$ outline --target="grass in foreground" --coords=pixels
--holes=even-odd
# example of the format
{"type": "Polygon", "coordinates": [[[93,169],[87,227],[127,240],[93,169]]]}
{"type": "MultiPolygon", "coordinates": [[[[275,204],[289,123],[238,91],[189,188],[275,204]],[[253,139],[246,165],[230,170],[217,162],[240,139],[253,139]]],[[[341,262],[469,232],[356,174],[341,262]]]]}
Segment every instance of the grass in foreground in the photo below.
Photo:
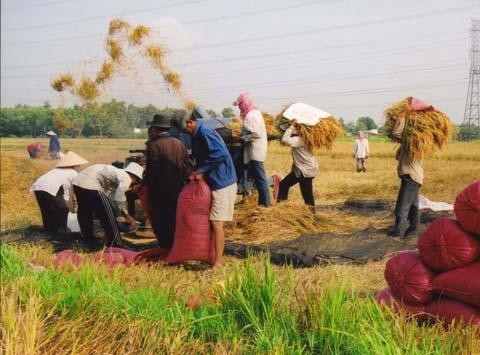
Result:
{"type": "MultiPolygon", "coordinates": [[[[220,283],[211,283],[218,302],[203,304],[193,310],[188,308],[175,290],[177,278],[157,283],[140,279],[133,282],[125,278],[131,268],[122,267],[111,270],[88,265],[79,270],[68,272],[47,267],[39,271],[29,265],[23,251],[16,247],[3,245],[1,249],[2,288],[1,293],[2,331],[2,349],[5,354],[62,353],[272,353],[377,354],[465,354],[479,352],[478,329],[457,327],[445,332],[440,326],[422,327],[402,316],[396,316],[378,306],[371,295],[361,297],[355,290],[352,279],[340,283],[333,281],[314,291],[301,290],[301,284],[295,282],[291,268],[283,268],[281,274],[277,273],[265,259],[250,259],[233,265],[229,272],[224,274],[220,283]]],[[[158,266],[144,269],[153,272],[170,272],[166,267],[158,266]]]]}

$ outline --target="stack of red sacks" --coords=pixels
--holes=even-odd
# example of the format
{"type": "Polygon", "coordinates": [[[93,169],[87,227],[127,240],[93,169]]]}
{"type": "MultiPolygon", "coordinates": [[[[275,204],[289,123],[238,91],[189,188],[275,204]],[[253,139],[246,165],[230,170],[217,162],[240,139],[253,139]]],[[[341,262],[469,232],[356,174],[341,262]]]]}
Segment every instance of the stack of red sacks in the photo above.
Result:
{"type": "Polygon", "coordinates": [[[480,326],[480,180],[467,187],[457,196],[454,206],[454,210],[457,220],[452,218],[441,218],[434,221],[418,240],[418,252],[406,252],[396,255],[387,262],[385,273],[385,278],[389,287],[377,293],[377,302],[391,307],[396,311],[403,311],[422,320],[438,320],[447,326],[453,322],[463,322],[480,326]]]}

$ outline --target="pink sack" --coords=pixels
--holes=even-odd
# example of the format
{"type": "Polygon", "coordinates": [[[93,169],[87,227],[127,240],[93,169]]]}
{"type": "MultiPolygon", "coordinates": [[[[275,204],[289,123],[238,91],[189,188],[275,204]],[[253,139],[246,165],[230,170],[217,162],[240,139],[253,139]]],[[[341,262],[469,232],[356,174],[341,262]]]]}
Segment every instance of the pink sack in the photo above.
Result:
{"type": "Polygon", "coordinates": [[[471,236],[461,229],[457,221],[447,218],[440,218],[431,223],[427,230],[420,237],[418,243],[418,249],[423,262],[431,268],[438,271],[445,271],[464,266],[472,262],[480,257],[480,241],[471,236]]]}
{"type": "Polygon", "coordinates": [[[148,249],[141,252],[136,255],[134,259],[134,262],[138,264],[139,263],[150,263],[164,261],[168,255],[170,251],[170,249],[158,248],[151,248],[153,249],[148,249]]]}
{"type": "Polygon", "coordinates": [[[442,273],[433,278],[432,285],[435,292],[441,295],[444,295],[471,305],[480,308],[480,260],[479,262],[475,262],[463,267],[442,273]]]}
{"type": "Polygon", "coordinates": [[[109,267],[120,265],[127,265],[131,264],[135,257],[138,253],[126,249],[114,247],[109,247],[98,253],[94,257],[96,261],[100,262],[109,267]]]}
{"type": "Polygon", "coordinates": [[[476,325],[480,327],[480,310],[456,300],[450,299],[445,297],[434,301],[425,306],[425,311],[432,320],[439,320],[446,326],[450,325],[454,320],[456,323],[462,321],[472,325],[476,325]]]}
{"type": "Polygon", "coordinates": [[[457,217],[459,222],[463,229],[471,233],[480,235],[480,179],[463,190],[456,198],[454,205],[454,211],[457,217]]]}
{"type": "Polygon", "coordinates": [[[382,304],[392,309],[398,313],[403,311],[410,315],[420,315],[424,313],[425,309],[425,305],[411,305],[401,301],[401,300],[395,298],[391,291],[388,287],[382,290],[377,293],[376,298],[377,303],[382,304]]]}
{"type": "Polygon", "coordinates": [[[434,275],[434,273],[423,264],[418,253],[413,251],[399,254],[393,257],[387,262],[385,270],[385,278],[395,298],[412,305],[419,305],[428,303],[433,299],[433,295],[431,283],[434,275]]]}
{"type": "Polygon", "coordinates": [[[176,222],[176,227],[173,246],[165,261],[169,264],[175,264],[190,260],[204,261],[213,264],[215,260],[214,246],[211,234],[209,217],[211,208],[212,198],[210,189],[204,180],[199,181],[193,180],[182,190],[179,196],[177,205],[176,222]]]}
{"type": "Polygon", "coordinates": [[[58,268],[68,266],[66,267],[71,267],[75,268],[80,267],[83,263],[83,259],[81,255],[76,253],[71,250],[63,250],[57,254],[54,261],[54,265],[58,268]]]}

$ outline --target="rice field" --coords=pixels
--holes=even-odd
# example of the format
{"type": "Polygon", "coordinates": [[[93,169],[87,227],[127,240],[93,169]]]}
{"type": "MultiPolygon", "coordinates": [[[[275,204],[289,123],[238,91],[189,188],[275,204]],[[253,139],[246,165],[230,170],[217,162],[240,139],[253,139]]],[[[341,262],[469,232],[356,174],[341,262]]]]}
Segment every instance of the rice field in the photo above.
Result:
{"type": "MultiPolygon", "coordinates": [[[[420,325],[377,306],[373,298],[375,292],[386,285],[383,276],[385,261],[374,262],[359,266],[333,266],[298,269],[270,265],[262,255],[243,260],[228,257],[225,269],[197,271],[163,265],[107,268],[89,265],[78,270],[56,270],[53,265],[54,255],[50,247],[35,245],[2,245],[0,262],[2,279],[1,296],[2,332],[1,340],[2,354],[64,353],[86,354],[97,353],[170,353],[174,354],[195,353],[230,354],[256,353],[367,354],[480,354],[479,330],[457,326],[445,331],[441,326],[420,325]]],[[[394,221],[391,216],[377,218],[336,211],[321,211],[313,215],[307,214],[297,186],[291,189],[289,201],[267,209],[256,207],[254,195],[236,209],[234,222],[227,227],[227,239],[254,244],[293,239],[305,232],[333,231],[346,234],[373,226],[388,226],[394,221]]],[[[399,182],[396,174],[395,145],[378,139],[370,140],[371,157],[367,163],[368,173],[356,173],[351,141],[346,138],[335,142],[331,151],[318,150],[316,154],[320,167],[320,175],[313,180],[316,204],[324,206],[344,201],[349,198],[370,199],[396,199],[399,182]]],[[[1,233],[23,233],[15,230],[40,223],[40,215],[34,199],[27,191],[35,178],[52,167],[53,163],[45,157],[29,160],[25,148],[34,139],[5,139],[1,140],[1,233]]],[[[480,142],[466,143],[454,142],[425,161],[425,182],[420,192],[431,200],[452,203],[457,193],[480,176],[480,142]]],[[[143,148],[143,140],[61,139],[62,149],[71,149],[94,163],[123,160],[129,149],[143,148]]],[[[271,141],[266,165],[267,174],[287,175],[291,162],[289,149],[271,141]]]]}

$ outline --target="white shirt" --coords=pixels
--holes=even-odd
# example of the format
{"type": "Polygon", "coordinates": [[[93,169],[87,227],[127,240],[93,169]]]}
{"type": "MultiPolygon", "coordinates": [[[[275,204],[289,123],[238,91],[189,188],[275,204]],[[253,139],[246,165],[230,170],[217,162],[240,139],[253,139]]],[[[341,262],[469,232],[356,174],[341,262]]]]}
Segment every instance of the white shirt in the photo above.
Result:
{"type": "Polygon", "coordinates": [[[125,193],[130,187],[132,180],[128,173],[123,170],[107,164],[95,164],[81,171],[73,181],[73,185],[78,186],[85,189],[101,191],[114,200],[122,211],[126,211],[126,198],[125,193]]]}
{"type": "Polygon", "coordinates": [[[355,141],[353,153],[357,159],[364,158],[369,155],[369,146],[368,141],[365,137],[364,139],[356,139],[355,141]]]}
{"type": "Polygon", "coordinates": [[[73,181],[78,174],[76,170],[72,168],[56,168],[49,171],[43,175],[38,178],[31,186],[29,192],[40,191],[44,191],[52,195],[52,196],[56,196],[61,186],[63,186],[64,198],[67,202],[69,199],[69,192],[72,186],[73,181]]]}
{"type": "Polygon", "coordinates": [[[314,177],[318,174],[319,169],[318,167],[318,163],[311,151],[308,150],[301,136],[292,136],[293,129],[289,126],[283,135],[281,140],[283,144],[288,145],[292,147],[292,155],[293,163],[292,170],[297,178],[302,176],[307,178],[314,177]]]}
{"type": "Polygon", "coordinates": [[[252,140],[246,144],[244,152],[244,163],[248,163],[252,160],[263,162],[265,161],[267,152],[267,136],[265,124],[263,117],[260,111],[256,109],[254,109],[247,114],[243,122],[243,125],[245,129],[253,133],[252,140]]]}

